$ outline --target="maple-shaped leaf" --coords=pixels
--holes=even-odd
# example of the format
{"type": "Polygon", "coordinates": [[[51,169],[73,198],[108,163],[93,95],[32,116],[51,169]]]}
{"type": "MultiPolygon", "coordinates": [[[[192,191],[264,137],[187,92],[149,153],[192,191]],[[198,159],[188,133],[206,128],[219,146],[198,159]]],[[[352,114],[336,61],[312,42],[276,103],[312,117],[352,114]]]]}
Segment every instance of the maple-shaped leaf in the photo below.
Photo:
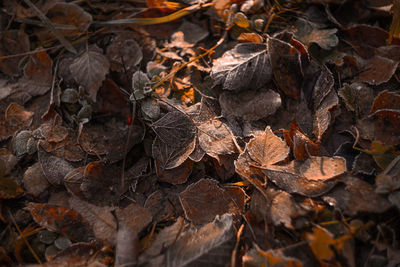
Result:
{"type": "Polygon", "coordinates": [[[152,124],[151,126],[156,134],[160,140],[170,146],[176,147],[180,147],[192,142],[195,135],[196,129],[191,119],[183,113],[179,111],[172,111],[163,116],[163,117],[152,124]]]}
{"type": "Polygon", "coordinates": [[[70,66],[70,70],[76,82],[81,85],[84,86],[86,91],[94,102],[96,102],[97,93],[106,75],[109,71],[109,67],[110,65],[108,59],[103,55],[95,51],[88,50],[75,59],[70,66]]]}
{"type": "Polygon", "coordinates": [[[243,43],[236,46],[231,50],[225,52],[221,58],[219,58],[214,62],[211,75],[214,81],[214,86],[221,85],[224,90],[239,91],[247,89],[258,89],[272,79],[272,70],[267,51],[267,47],[265,44],[249,43],[243,43]]]}

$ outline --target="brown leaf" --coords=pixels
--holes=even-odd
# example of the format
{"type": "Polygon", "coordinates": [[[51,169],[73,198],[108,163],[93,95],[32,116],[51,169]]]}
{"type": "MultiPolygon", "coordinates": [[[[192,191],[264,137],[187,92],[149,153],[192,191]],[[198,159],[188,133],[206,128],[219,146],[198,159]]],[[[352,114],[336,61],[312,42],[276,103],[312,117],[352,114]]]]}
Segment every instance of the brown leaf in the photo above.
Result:
{"type": "Polygon", "coordinates": [[[256,244],[255,247],[248,251],[243,257],[243,266],[247,267],[254,266],[267,266],[276,267],[285,266],[298,267],[303,266],[301,262],[295,258],[287,257],[279,250],[272,250],[264,251],[260,249],[256,244]]]}
{"type": "Polygon", "coordinates": [[[76,211],[65,207],[48,205],[46,204],[32,203],[28,203],[27,208],[31,214],[34,221],[43,227],[49,230],[65,234],[67,237],[73,241],[88,241],[92,236],[92,232],[87,221],[76,211]]]}
{"type": "Polygon", "coordinates": [[[244,209],[244,200],[245,194],[243,190],[229,191],[219,187],[217,181],[210,179],[204,179],[204,178],[196,183],[188,186],[185,191],[179,194],[179,197],[185,212],[186,217],[195,224],[204,224],[212,221],[216,215],[220,215],[226,213],[238,214],[244,209]]]}
{"type": "Polygon", "coordinates": [[[126,71],[131,71],[142,61],[143,55],[141,48],[134,38],[133,34],[126,33],[122,33],[117,35],[113,39],[111,43],[107,48],[107,52],[106,54],[110,62],[110,66],[112,71],[123,72],[125,68],[126,71]]]}
{"type": "Polygon", "coordinates": [[[157,136],[153,141],[152,150],[153,157],[155,160],[157,167],[161,171],[172,169],[177,167],[187,160],[189,156],[193,151],[195,147],[195,139],[191,140],[193,141],[189,143],[186,146],[180,147],[171,146],[165,143],[157,136]]]}
{"type": "Polygon", "coordinates": [[[223,90],[238,91],[243,91],[247,89],[259,89],[265,84],[270,81],[272,75],[271,66],[267,51],[267,47],[265,44],[249,43],[243,43],[235,46],[235,48],[224,53],[223,56],[214,61],[211,77],[214,81],[213,86],[222,85],[223,90]]]}
{"type": "Polygon", "coordinates": [[[363,68],[366,71],[362,71],[353,81],[367,83],[373,85],[379,85],[386,82],[390,80],[394,73],[396,72],[399,62],[377,55],[363,62],[363,68]]]}
{"type": "Polygon", "coordinates": [[[89,95],[93,102],[96,102],[97,93],[106,75],[109,71],[109,62],[107,58],[101,54],[94,51],[88,50],[83,53],[73,61],[69,68],[76,82],[84,87],[84,88],[89,95]]]}
{"type": "Polygon", "coordinates": [[[186,160],[186,161],[179,166],[175,168],[161,171],[163,170],[160,169],[158,164],[156,164],[156,170],[158,178],[159,181],[163,182],[167,182],[174,185],[178,184],[182,184],[186,182],[188,178],[192,171],[193,165],[193,161],[189,159],[186,160]]]}
{"type": "MultiPolygon", "coordinates": [[[[73,3],[68,3],[60,2],[57,3],[49,9],[46,15],[49,18],[53,25],[58,26],[57,31],[64,36],[69,37],[75,37],[86,32],[88,29],[92,21],[92,16],[88,13],[84,11],[81,7],[73,3]]],[[[53,35],[49,29],[45,28],[35,32],[41,41],[44,41],[53,38],[53,35]]]]}
{"type": "MultiPolygon", "coordinates": [[[[20,30],[11,30],[2,32],[2,35],[0,39],[0,56],[5,56],[21,54],[26,52],[30,50],[29,36],[20,30]]],[[[0,70],[6,74],[12,76],[16,76],[20,74],[21,70],[19,66],[19,63],[23,56],[19,56],[15,57],[12,57],[0,60],[0,70]]]]}
{"type": "Polygon", "coordinates": [[[376,187],[375,192],[380,193],[387,193],[392,192],[400,188],[400,156],[397,156],[386,168],[383,172],[378,175],[375,180],[376,187]]]}
{"type": "Polygon", "coordinates": [[[272,131],[270,127],[267,127],[262,135],[254,137],[246,146],[249,156],[256,162],[258,166],[265,168],[269,166],[280,162],[286,159],[289,153],[289,148],[284,141],[275,135],[272,131]]]}
{"type": "Polygon", "coordinates": [[[42,147],[40,143],[38,145],[38,159],[41,165],[42,170],[48,182],[54,185],[62,185],[64,181],[64,177],[71,171],[75,168],[71,164],[63,159],[52,155],[52,154],[45,151],[42,147]]]}
{"type": "Polygon", "coordinates": [[[163,117],[152,124],[151,126],[157,135],[160,140],[168,145],[168,146],[179,147],[187,145],[193,142],[194,136],[195,138],[196,129],[191,119],[183,113],[179,111],[172,111],[163,116],[163,117]]]}
{"type": "Polygon", "coordinates": [[[235,138],[232,134],[228,128],[225,123],[217,119],[213,119],[202,123],[198,126],[198,137],[199,143],[202,149],[209,155],[217,159],[219,155],[227,155],[231,154],[236,153],[237,150],[233,140],[235,138]]]}
{"type": "Polygon", "coordinates": [[[19,105],[15,103],[11,103],[6,110],[5,115],[0,117],[0,141],[8,138],[18,131],[28,127],[31,125],[33,118],[33,112],[28,111],[19,105]]]}
{"type": "Polygon", "coordinates": [[[132,129],[131,132],[129,131],[129,127],[126,123],[126,121],[116,120],[112,120],[101,123],[91,122],[84,125],[82,132],[78,140],[84,151],[92,155],[105,155],[111,163],[119,161],[125,157],[125,152],[130,150],[134,145],[139,143],[143,140],[144,134],[144,129],[141,125],[135,124],[131,125],[132,129]],[[128,145],[126,145],[129,132],[131,135],[129,139],[130,141],[128,145]]]}
{"type": "Polygon", "coordinates": [[[135,203],[133,203],[128,206],[124,208],[119,208],[114,211],[117,217],[119,225],[129,228],[133,233],[139,234],[152,220],[152,216],[149,210],[135,203]]]}
{"type": "Polygon", "coordinates": [[[277,84],[284,94],[295,99],[298,99],[300,95],[299,88],[301,88],[302,79],[302,75],[300,59],[300,54],[298,50],[290,44],[275,38],[268,38],[268,49],[272,68],[276,84],[277,84]]]}
{"type": "Polygon", "coordinates": [[[0,199],[11,199],[16,198],[20,196],[24,193],[24,190],[19,186],[15,180],[11,178],[5,177],[0,176],[0,199]]]}
{"type": "Polygon", "coordinates": [[[333,123],[334,117],[335,117],[333,112],[336,107],[338,106],[339,102],[339,100],[337,94],[335,90],[331,90],[329,94],[325,97],[321,104],[316,109],[315,115],[313,123],[313,128],[314,135],[319,139],[317,140],[321,140],[323,135],[327,130],[332,123],[333,123]]]}
{"type": "Polygon", "coordinates": [[[391,205],[388,200],[375,193],[374,189],[370,184],[353,176],[347,175],[340,180],[346,185],[336,187],[336,188],[324,196],[323,197],[324,200],[331,205],[343,211],[343,213],[350,216],[354,216],[360,213],[380,213],[384,212],[389,209],[391,205]]]}
{"type": "Polygon", "coordinates": [[[233,115],[234,116],[239,117],[245,120],[258,120],[274,114],[277,109],[281,106],[281,100],[280,95],[273,90],[269,89],[270,90],[262,90],[258,91],[252,90],[241,92],[237,94],[229,92],[223,92],[219,97],[219,102],[221,106],[222,111],[222,115],[226,118],[233,115]]]}
{"type": "Polygon", "coordinates": [[[290,193],[298,193],[305,196],[311,197],[320,195],[330,190],[336,183],[336,181],[332,179],[342,174],[346,171],[346,164],[344,159],[339,157],[328,158],[324,157],[312,157],[304,162],[299,162],[293,161],[285,165],[271,165],[262,172],[279,187],[290,193]]]}
{"type": "Polygon", "coordinates": [[[166,196],[161,190],[158,190],[149,195],[145,202],[144,207],[145,208],[152,214],[153,218],[154,221],[161,222],[169,219],[173,217],[175,212],[174,207],[166,196]]]}

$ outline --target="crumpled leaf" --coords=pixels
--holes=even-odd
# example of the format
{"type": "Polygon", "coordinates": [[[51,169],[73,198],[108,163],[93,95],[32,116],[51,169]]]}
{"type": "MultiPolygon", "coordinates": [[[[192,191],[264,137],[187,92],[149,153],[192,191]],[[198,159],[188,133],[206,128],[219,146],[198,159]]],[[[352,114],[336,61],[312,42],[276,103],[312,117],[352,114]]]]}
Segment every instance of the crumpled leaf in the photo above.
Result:
{"type": "Polygon", "coordinates": [[[192,121],[188,116],[183,113],[179,111],[173,111],[168,113],[158,120],[151,125],[152,128],[157,135],[158,138],[169,146],[176,147],[181,147],[187,145],[192,142],[195,136],[196,129],[192,121]]]}
{"type": "Polygon", "coordinates": [[[278,39],[274,38],[268,38],[268,47],[269,55],[275,82],[284,94],[295,99],[299,99],[300,93],[299,88],[301,88],[302,78],[302,73],[300,59],[300,53],[295,47],[288,43],[278,39]]]}
{"type": "Polygon", "coordinates": [[[262,90],[258,91],[252,90],[241,92],[237,94],[229,92],[223,92],[219,97],[219,102],[221,106],[222,111],[222,115],[226,118],[233,115],[234,116],[242,118],[244,120],[258,120],[274,114],[277,109],[281,106],[281,98],[279,94],[274,91],[270,89],[271,90],[262,90]]]}
{"type": "Polygon", "coordinates": [[[268,126],[263,134],[255,137],[246,145],[246,149],[249,155],[258,165],[263,168],[268,168],[268,166],[275,164],[282,161],[286,159],[289,153],[290,149],[283,140],[278,137],[274,134],[269,126],[268,126]]]}
{"type": "Polygon", "coordinates": [[[321,29],[319,25],[303,19],[299,18],[295,24],[296,31],[294,32],[296,39],[297,39],[307,46],[311,46],[311,43],[316,43],[322,48],[328,50],[338,45],[339,41],[338,37],[336,35],[337,29],[321,29]]]}
{"type": "Polygon", "coordinates": [[[272,77],[271,65],[267,51],[267,47],[265,44],[247,43],[235,45],[235,48],[224,53],[223,56],[214,61],[211,76],[213,78],[214,82],[213,86],[222,85],[223,90],[238,91],[243,91],[247,89],[255,90],[261,87],[269,81],[272,77]]]}
{"type": "Polygon", "coordinates": [[[185,216],[196,225],[207,223],[213,220],[216,215],[221,215],[227,213],[235,214],[239,213],[243,210],[245,194],[243,190],[239,188],[228,188],[224,189],[219,187],[217,180],[207,179],[204,178],[196,183],[188,186],[185,191],[179,194],[179,197],[185,212],[185,216]]]}
{"type": "Polygon", "coordinates": [[[380,213],[384,212],[390,208],[391,206],[390,202],[386,199],[375,193],[374,189],[370,184],[353,176],[347,175],[340,180],[346,185],[344,186],[339,186],[335,188],[330,192],[322,197],[326,202],[335,207],[343,211],[343,213],[350,216],[354,216],[360,213],[368,212],[369,213],[380,213]]]}
{"type": "Polygon", "coordinates": [[[34,221],[43,227],[49,230],[65,234],[70,240],[75,241],[89,241],[93,234],[90,227],[88,223],[79,213],[74,210],[64,207],[45,204],[35,203],[31,202],[27,204],[27,208],[31,214],[34,221]]]}
{"type": "Polygon", "coordinates": [[[110,64],[107,58],[103,55],[95,51],[88,50],[83,53],[73,61],[69,68],[75,80],[78,84],[82,85],[90,97],[93,102],[96,102],[97,93],[101,85],[104,80],[106,75],[109,71],[110,64]]]}
{"type": "Polygon", "coordinates": [[[339,89],[338,94],[343,100],[345,104],[347,109],[355,112],[357,117],[367,116],[370,111],[372,103],[374,99],[374,93],[372,89],[366,85],[361,83],[353,83],[349,84],[344,84],[342,88],[339,89]]]}

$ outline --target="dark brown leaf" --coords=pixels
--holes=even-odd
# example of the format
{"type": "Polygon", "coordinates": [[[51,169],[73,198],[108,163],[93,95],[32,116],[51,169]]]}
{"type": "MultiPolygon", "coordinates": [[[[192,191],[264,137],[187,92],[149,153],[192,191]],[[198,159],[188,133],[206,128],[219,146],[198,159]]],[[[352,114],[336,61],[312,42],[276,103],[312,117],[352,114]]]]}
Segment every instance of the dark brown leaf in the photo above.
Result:
{"type": "Polygon", "coordinates": [[[214,62],[211,75],[214,81],[214,86],[221,85],[224,90],[237,91],[243,91],[247,89],[255,90],[261,87],[269,81],[273,77],[266,44],[246,43],[242,44],[238,44],[234,49],[225,52],[223,56],[214,62]]]}
{"type": "MultiPolygon", "coordinates": [[[[10,30],[2,32],[0,42],[0,56],[5,56],[21,54],[26,52],[30,50],[30,45],[29,38],[27,34],[20,30],[10,30]]],[[[6,74],[12,76],[16,76],[20,74],[21,70],[19,67],[19,63],[23,56],[16,56],[18,57],[13,57],[5,59],[0,59],[0,70],[6,74]]]]}
{"type": "Polygon", "coordinates": [[[187,144],[186,146],[180,147],[171,146],[165,143],[157,136],[153,142],[152,149],[152,153],[154,158],[156,162],[157,168],[159,168],[161,172],[178,167],[179,166],[188,159],[189,156],[193,151],[195,147],[195,139],[192,139],[192,142],[187,144]]]}

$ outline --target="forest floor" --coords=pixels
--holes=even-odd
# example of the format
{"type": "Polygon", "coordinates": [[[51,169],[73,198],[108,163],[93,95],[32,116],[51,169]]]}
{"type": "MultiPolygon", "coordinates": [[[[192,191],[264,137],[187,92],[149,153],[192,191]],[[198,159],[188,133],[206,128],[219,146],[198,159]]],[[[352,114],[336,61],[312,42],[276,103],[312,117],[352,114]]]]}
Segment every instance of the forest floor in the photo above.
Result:
{"type": "Polygon", "coordinates": [[[194,266],[399,266],[400,259],[400,1],[348,0],[296,1],[230,0],[182,0],[176,3],[165,0],[76,1],[26,0],[3,0],[0,7],[0,266],[194,266]]]}

